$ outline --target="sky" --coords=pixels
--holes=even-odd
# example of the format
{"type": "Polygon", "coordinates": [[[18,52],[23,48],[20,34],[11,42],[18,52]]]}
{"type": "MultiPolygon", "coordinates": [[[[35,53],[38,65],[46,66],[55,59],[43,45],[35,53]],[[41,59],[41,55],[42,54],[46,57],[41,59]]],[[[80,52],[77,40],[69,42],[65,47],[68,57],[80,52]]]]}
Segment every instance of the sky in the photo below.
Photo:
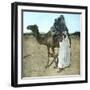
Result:
{"type": "Polygon", "coordinates": [[[45,33],[49,31],[53,24],[55,19],[57,19],[60,15],[64,15],[65,20],[67,28],[68,28],[69,32],[69,33],[73,33],[77,31],[80,31],[80,14],[76,14],[64,13],[52,13],[40,12],[36,12],[24,11],[23,14],[23,33],[30,33],[30,30],[26,30],[28,29],[26,28],[28,25],[32,25],[37,24],[40,32],[45,32],[45,33]]]}

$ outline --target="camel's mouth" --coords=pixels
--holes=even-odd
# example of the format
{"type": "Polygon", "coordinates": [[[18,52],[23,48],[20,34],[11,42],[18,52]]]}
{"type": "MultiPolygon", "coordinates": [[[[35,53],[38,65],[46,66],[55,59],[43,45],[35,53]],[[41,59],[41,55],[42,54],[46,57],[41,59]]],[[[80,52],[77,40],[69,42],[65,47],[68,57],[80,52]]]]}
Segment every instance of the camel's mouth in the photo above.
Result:
{"type": "Polygon", "coordinates": [[[27,29],[31,29],[31,26],[27,26],[27,29]]]}

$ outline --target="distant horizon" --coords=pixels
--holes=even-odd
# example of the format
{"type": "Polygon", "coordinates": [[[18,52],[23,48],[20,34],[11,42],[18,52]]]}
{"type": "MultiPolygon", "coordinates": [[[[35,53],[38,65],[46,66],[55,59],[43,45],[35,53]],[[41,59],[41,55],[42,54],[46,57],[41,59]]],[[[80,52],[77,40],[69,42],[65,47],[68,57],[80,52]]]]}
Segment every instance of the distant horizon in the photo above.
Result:
{"type": "MultiPolygon", "coordinates": [[[[26,33],[22,33],[25,34],[30,34],[34,32],[24,32],[26,33]]],[[[73,34],[77,32],[81,33],[79,32],[81,31],[76,31],[72,33],[70,33],[68,34],[73,34]]],[[[46,34],[48,32],[40,32],[40,34],[46,34]]]]}
{"type": "Polygon", "coordinates": [[[29,30],[28,31],[26,27],[29,25],[33,25],[36,24],[38,26],[39,30],[39,32],[47,33],[53,25],[55,19],[57,19],[60,15],[64,15],[65,19],[66,25],[69,31],[69,33],[80,32],[80,14],[76,14],[64,13],[54,13],[40,12],[30,12],[26,11],[28,12],[23,12],[23,33],[28,33],[32,32],[29,30]]]}

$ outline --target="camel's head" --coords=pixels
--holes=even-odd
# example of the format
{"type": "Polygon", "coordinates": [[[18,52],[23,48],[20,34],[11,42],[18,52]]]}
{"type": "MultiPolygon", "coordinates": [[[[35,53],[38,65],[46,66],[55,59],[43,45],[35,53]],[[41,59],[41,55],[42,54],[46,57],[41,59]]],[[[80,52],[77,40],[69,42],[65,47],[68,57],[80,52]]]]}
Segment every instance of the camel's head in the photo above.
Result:
{"type": "Polygon", "coordinates": [[[38,26],[36,25],[29,25],[28,24],[27,29],[32,31],[34,36],[37,38],[39,38],[39,33],[38,26]]]}
{"type": "Polygon", "coordinates": [[[28,25],[27,28],[29,30],[33,30],[31,31],[36,32],[38,30],[38,26],[36,25],[28,25]]]}

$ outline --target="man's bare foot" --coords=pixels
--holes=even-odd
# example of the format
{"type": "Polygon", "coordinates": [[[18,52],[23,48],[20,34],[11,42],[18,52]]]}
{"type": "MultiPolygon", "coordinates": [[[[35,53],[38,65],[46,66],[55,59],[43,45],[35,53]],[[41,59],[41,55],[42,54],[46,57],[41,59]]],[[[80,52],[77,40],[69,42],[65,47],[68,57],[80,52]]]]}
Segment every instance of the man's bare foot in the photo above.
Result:
{"type": "Polygon", "coordinates": [[[58,72],[57,70],[58,73],[63,72],[61,71],[65,68],[59,68],[58,72]]]}

